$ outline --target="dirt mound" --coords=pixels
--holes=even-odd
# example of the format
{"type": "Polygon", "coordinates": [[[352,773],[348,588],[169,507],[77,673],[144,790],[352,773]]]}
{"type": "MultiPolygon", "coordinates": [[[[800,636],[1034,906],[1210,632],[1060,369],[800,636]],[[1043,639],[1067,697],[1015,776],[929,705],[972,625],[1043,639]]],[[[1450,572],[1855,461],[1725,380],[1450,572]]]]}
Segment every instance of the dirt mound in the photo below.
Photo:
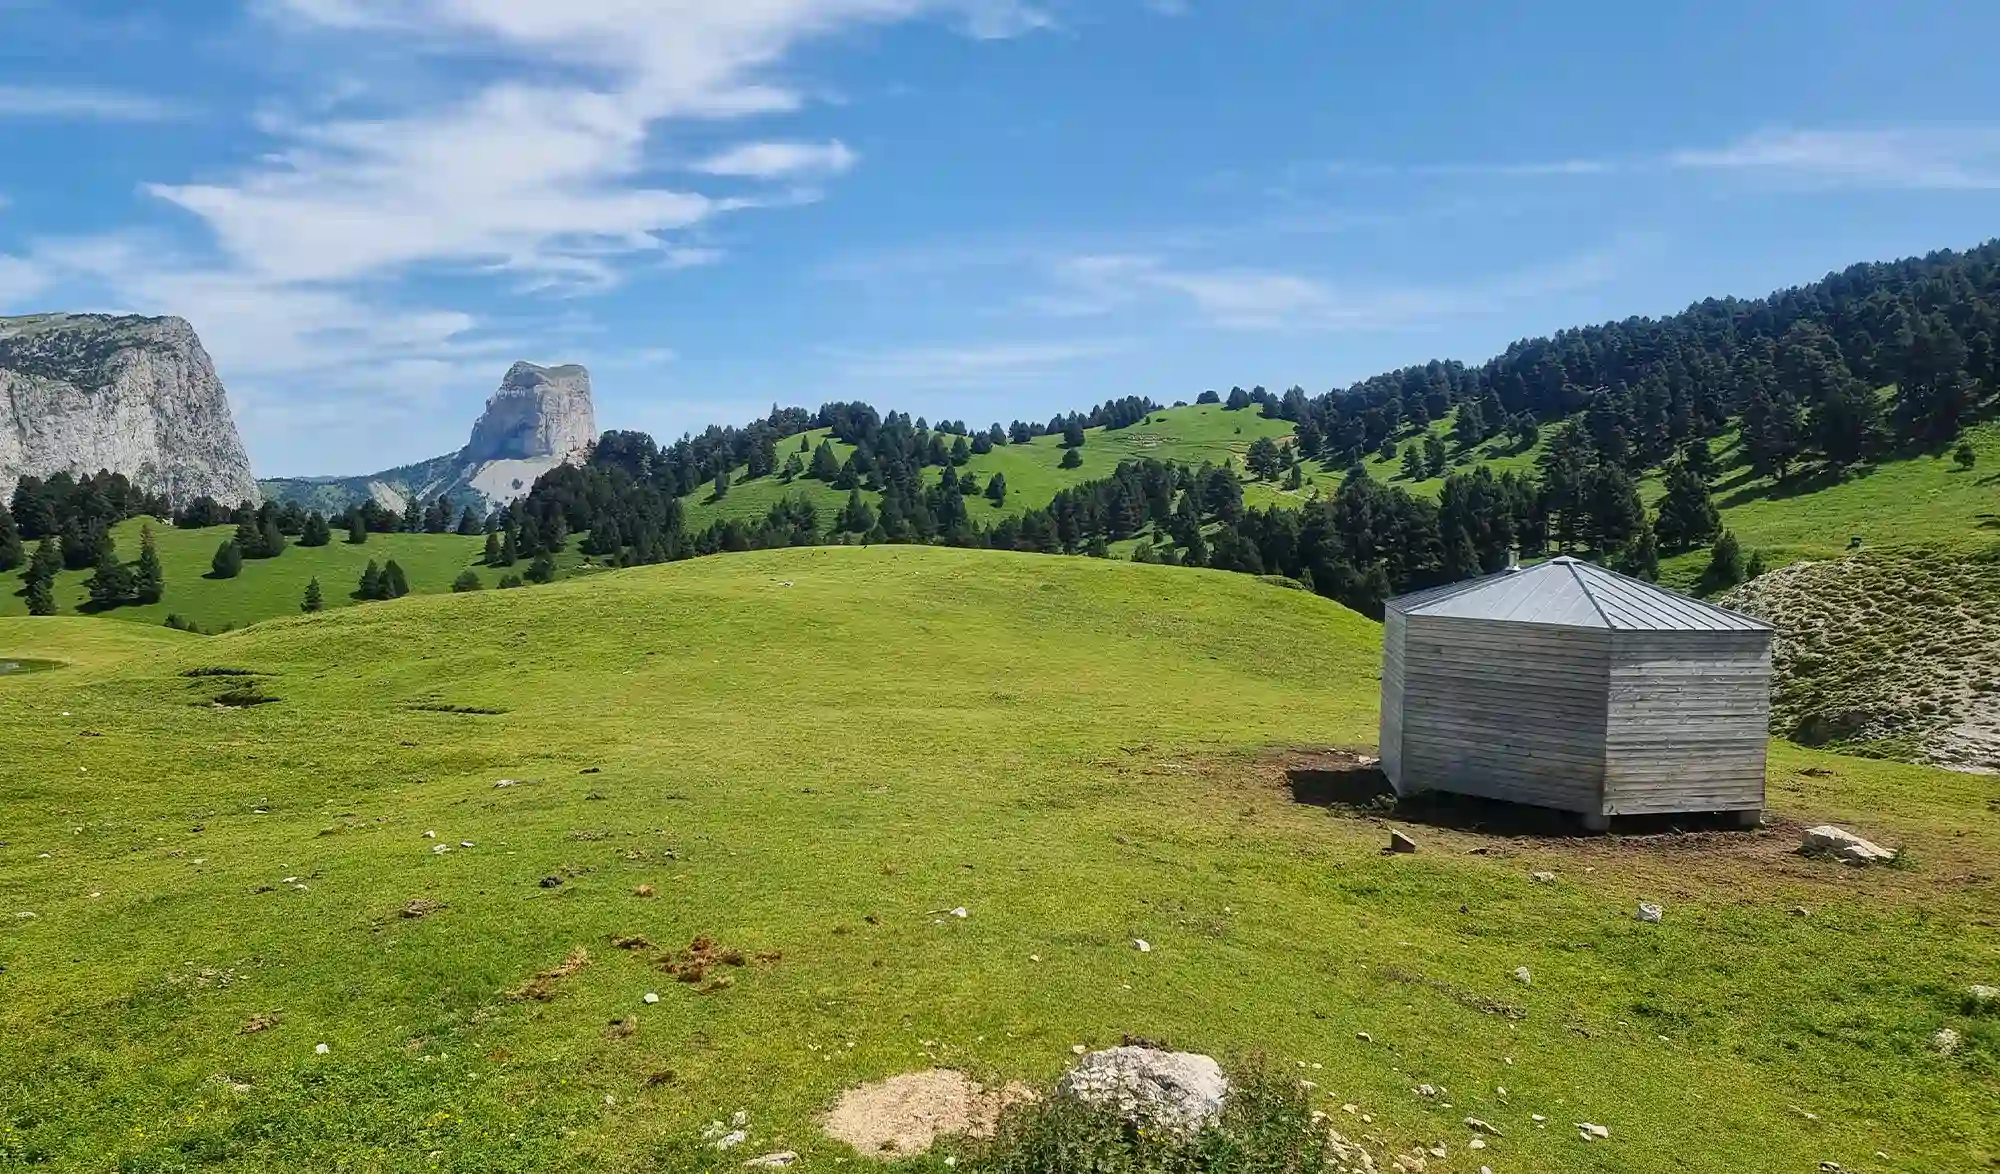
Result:
{"type": "Polygon", "coordinates": [[[1772,733],[1802,742],[1976,772],[2000,771],[2000,561],[1919,550],[1861,553],[1835,560],[1794,564],[1766,574],[1720,598],[1718,602],[1776,625],[1772,733]]]}
{"type": "Polygon", "coordinates": [[[898,1157],[926,1152],[938,1137],[949,1135],[990,1136],[1005,1106],[1034,1098],[1031,1090],[1018,1082],[991,1091],[958,1071],[934,1069],[902,1074],[845,1091],[822,1123],[827,1136],[846,1143],[864,1155],[898,1157]]]}
{"type": "Polygon", "coordinates": [[[584,948],[580,946],[572,950],[562,963],[548,970],[540,972],[522,986],[509,992],[509,997],[515,1000],[547,1001],[553,999],[562,980],[569,978],[588,964],[589,958],[584,948]]]}

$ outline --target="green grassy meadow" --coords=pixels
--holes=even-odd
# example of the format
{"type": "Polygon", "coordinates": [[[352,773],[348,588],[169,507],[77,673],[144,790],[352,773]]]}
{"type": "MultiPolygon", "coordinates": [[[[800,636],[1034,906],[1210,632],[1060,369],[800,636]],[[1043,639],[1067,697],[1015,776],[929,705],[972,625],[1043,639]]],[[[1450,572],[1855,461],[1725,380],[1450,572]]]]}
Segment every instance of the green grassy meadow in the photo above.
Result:
{"type": "MultiPolygon", "coordinates": [[[[156,625],[174,613],[210,632],[297,613],[309,580],[318,577],[327,609],[349,606],[367,562],[395,560],[404,568],[414,594],[444,593],[464,569],[473,569],[491,589],[503,574],[525,572],[525,562],[511,568],[489,568],[480,563],[485,538],[426,534],[371,534],[365,544],[348,545],[344,530],[336,530],[333,542],[318,548],[301,547],[294,541],[275,559],[245,559],[240,575],[227,581],[211,578],[211,560],[219,544],[235,534],[233,526],[180,530],[157,520],[129,519],[113,529],[120,557],[129,562],[138,558],[143,527],[151,526],[166,577],[167,593],[159,604],[120,607],[104,613],[105,617],[156,625]]],[[[55,594],[60,615],[75,614],[88,600],[89,569],[59,572],[55,594]]],[[[23,567],[0,576],[0,616],[27,616],[23,567]]],[[[566,570],[584,562],[572,542],[570,551],[557,561],[566,570]]]]}
{"type": "Polygon", "coordinates": [[[751,1140],[711,1164],[792,1147],[805,1169],[862,1168],[813,1124],[843,1087],[935,1064],[1039,1084],[1125,1031],[1224,1056],[1260,1052],[1308,1077],[1338,1125],[1384,1154],[1446,1142],[1430,1171],[1510,1171],[1974,1170],[2000,1160],[2000,1019],[1965,1003],[1969,982],[2000,983],[2000,779],[1774,747],[1770,798],[1779,829],[1757,834],[1564,840],[1392,824],[1373,812],[1295,802],[1286,770],[1374,740],[1380,629],[1330,602],[1246,576],[1099,560],[908,547],[762,551],[603,574],[523,591],[417,596],[201,637],[92,618],[0,619],[0,656],[64,660],[68,667],[0,679],[0,1167],[63,1170],[663,1170],[700,1123],[748,1109],[751,1140]],[[1796,824],[1824,819],[1909,849],[1909,867],[1860,872],[1795,856],[1796,824]],[[726,985],[677,983],[655,960],[701,934],[746,956],[726,985]],[[1501,1128],[1483,1152],[1466,1149],[1466,1115],[1501,1128]],[[1381,855],[1391,825],[1419,839],[1417,855],[1381,855]],[[1609,1141],[1579,1141],[1577,1121],[1609,1125],[1609,1141]],[[1666,905],[1661,925],[1632,916],[1641,899],[1666,905]],[[1944,1026],[1962,1033],[1949,1056],[1930,1043],[1944,1026]],[[246,686],[267,704],[215,705],[246,686]]]}

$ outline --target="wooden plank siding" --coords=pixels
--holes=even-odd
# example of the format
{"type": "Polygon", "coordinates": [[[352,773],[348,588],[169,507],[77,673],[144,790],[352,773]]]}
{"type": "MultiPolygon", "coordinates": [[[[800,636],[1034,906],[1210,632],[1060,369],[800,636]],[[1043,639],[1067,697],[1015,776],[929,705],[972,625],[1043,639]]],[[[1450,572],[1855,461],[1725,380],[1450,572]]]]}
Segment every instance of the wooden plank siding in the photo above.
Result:
{"type": "Polygon", "coordinates": [[[1402,726],[1402,705],[1404,692],[1403,651],[1405,620],[1400,613],[1390,610],[1384,617],[1384,660],[1381,678],[1381,719],[1378,751],[1381,769],[1392,787],[1400,789],[1403,733],[1402,726]]]}
{"type": "Polygon", "coordinates": [[[1388,731],[1393,708],[1397,763],[1391,779],[1400,793],[1441,790],[1592,813],[1602,810],[1607,702],[1612,642],[1609,630],[1426,615],[1400,616],[1393,612],[1395,653],[1385,657],[1384,729],[1388,731]],[[1397,696],[1392,698],[1388,660],[1396,660],[1397,696]]]}
{"type": "Polygon", "coordinates": [[[1720,632],[1616,632],[1609,679],[1605,777],[1606,814],[1755,810],[1763,807],[1770,703],[1771,635],[1767,630],[1720,632]]]}

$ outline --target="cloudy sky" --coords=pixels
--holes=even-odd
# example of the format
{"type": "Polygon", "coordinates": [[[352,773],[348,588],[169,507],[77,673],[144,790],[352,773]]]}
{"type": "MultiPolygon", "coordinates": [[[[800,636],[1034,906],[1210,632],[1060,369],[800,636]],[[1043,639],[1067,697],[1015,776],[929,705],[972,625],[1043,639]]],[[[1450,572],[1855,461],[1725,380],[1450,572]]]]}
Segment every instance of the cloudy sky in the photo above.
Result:
{"type": "Polygon", "coordinates": [[[1166,401],[1233,384],[1325,388],[1431,356],[1479,360],[1515,338],[1629,314],[1671,312],[1707,294],[1758,295],[1856,261],[1972,244],[2000,232],[2000,5],[1963,3],[1365,4],[1331,0],[594,0],[0,0],[0,314],[60,309],[176,313],[192,319],[217,360],[260,475],[366,472],[454,450],[510,361],[585,362],[594,372],[600,425],[674,434],[788,405],[849,398],[977,423],[1036,417],[1135,392],[1166,401]]]}

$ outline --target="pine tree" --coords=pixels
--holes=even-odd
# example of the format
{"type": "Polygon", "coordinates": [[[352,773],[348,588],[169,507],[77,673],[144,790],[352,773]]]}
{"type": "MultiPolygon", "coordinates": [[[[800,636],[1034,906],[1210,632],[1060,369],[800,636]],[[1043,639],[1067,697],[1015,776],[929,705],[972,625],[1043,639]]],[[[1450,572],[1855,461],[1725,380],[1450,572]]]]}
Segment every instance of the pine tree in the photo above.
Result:
{"type": "Polygon", "coordinates": [[[1742,552],[1738,541],[1731,531],[1724,530],[1713,546],[1710,561],[1702,577],[1704,584],[1712,590],[1726,590],[1744,581],[1745,569],[1742,552]]]}
{"type": "Polygon", "coordinates": [[[261,558],[277,558],[286,548],[287,543],[275,519],[268,519],[261,525],[260,538],[261,558]]]}
{"type": "Polygon", "coordinates": [[[1064,470],[1079,468],[1083,464],[1080,452],[1077,448],[1072,447],[1065,450],[1064,454],[1059,463],[1059,467],[1064,470]]]}
{"type": "Polygon", "coordinates": [[[1066,420],[1063,429],[1063,443],[1065,447],[1074,450],[1083,446],[1086,440],[1082,423],[1078,418],[1073,416],[1066,420]]]}
{"type": "Polygon", "coordinates": [[[468,568],[460,573],[451,586],[451,590],[455,593],[464,593],[480,591],[484,585],[477,572],[468,568]]]}
{"type": "Polygon", "coordinates": [[[243,552],[239,544],[232,538],[221,543],[211,561],[211,577],[217,579],[233,579],[240,574],[243,563],[243,552]]]}
{"type": "Polygon", "coordinates": [[[1004,473],[996,472],[986,486],[985,495],[995,507],[1004,507],[1007,494],[1007,485],[1004,473]]]}
{"type": "Polygon", "coordinates": [[[1470,399],[1460,403],[1453,426],[1453,437],[1461,450],[1470,450],[1486,438],[1487,432],[1483,414],[1478,403],[1470,399]]]}
{"type": "Polygon", "coordinates": [[[63,566],[62,558],[55,537],[51,534],[45,534],[41,539],[30,561],[26,575],[28,579],[43,578],[53,582],[54,576],[63,566]]]}
{"type": "Polygon", "coordinates": [[[264,535],[253,515],[244,519],[238,523],[233,540],[244,558],[263,558],[264,535]]]}
{"type": "Polygon", "coordinates": [[[499,534],[489,531],[486,535],[482,561],[489,566],[498,566],[501,556],[501,544],[499,534]]]}
{"type": "Polygon", "coordinates": [[[1432,479],[1443,477],[1449,466],[1449,454],[1446,446],[1440,437],[1433,433],[1427,433],[1424,439],[1426,477],[1432,479]]]}
{"type": "Polygon", "coordinates": [[[498,562],[499,566],[514,566],[518,559],[517,538],[517,531],[510,525],[503,534],[498,562]]]}
{"type": "MultiPolygon", "coordinates": [[[[1961,470],[1971,470],[1976,466],[1977,455],[1969,441],[1961,441],[1956,447],[1953,454],[1955,465],[1961,470]]],[[[5,558],[4,547],[0,547],[0,569],[4,569],[8,565],[5,558]]],[[[4,533],[0,533],[0,542],[4,542],[4,533]]]]}
{"type": "Polygon", "coordinates": [[[970,460],[971,452],[966,437],[960,436],[953,442],[949,455],[949,459],[952,466],[962,466],[970,460]]]}
{"type": "Polygon", "coordinates": [[[128,601],[132,593],[132,575],[117,555],[114,543],[107,541],[101,548],[93,575],[86,584],[92,607],[100,610],[116,607],[128,601]]]}
{"type": "Polygon", "coordinates": [[[1658,503],[1654,529],[1661,544],[1670,551],[1686,550],[1710,541],[1720,529],[1719,515],[1706,484],[1695,470],[1685,460],[1676,460],[1669,463],[1665,472],[1665,492],[1658,503]]]}
{"type": "Polygon", "coordinates": [[[461,536],[474,536],[480,532],[480,520],[472,507],[468,505],[461,511],[456,528],[456,533],[461,536]]]}
{"type": "Polygon", "coordinates": [[[1406,481],[1414,482],[1424,480],[1427,472],[1428,466],[1417,442],[1413,441],[1402,450],[1401,474],[1406,481]]]}
{"type": "Polygon", "coordinates": [[[729,470],[725,468],[717,470],[713,482],[713,499],[719,501],[726,497],[730,488],[729,470]]]}
{"type": "Polygon", "coordinates": [[[26,558],[26,552],[18,529],[11,511],[4,505],[0,505],[0,572],[10,571],[22,565],[26,558]]]}
{"type": "Polygon", "coordinates": [[[163,566],[157,551],[151,526],[143,526],[141,537],[141,549],[132,591],[134,599],[141,604],[151,604],[159,602],[163,598],[165,587],[163,566]]]}
{"type": "Polygon", "coordinates": [[[822,440],[818,447],[813,450],[811,462],[806,474],[809,478],[831,484],[841,473],[841,463],[830,441],[822,440]]]}
{"type": "Polygon", "coordinates": [[[1447,538],[1444,548],[1443,575],[1447,582],[1473,578],[1483,572],[1479,559],[1468,534],[1462,529],[1456,529],[1447,538]]]}
{"type": "Polygon", "coordinates": [[[302,547],[313,548],[326,546],[331,540],[331,531],[327,520],[319,511],[315,510],[308,514],[301,529],[299,543],[302,547]]]}
{"type": "Polygon", "coordinates": [[[539,584],[551,583],[557,575],[552,557],[545,552],[533,560],[526,574],[527,580],[539,584]]]}
{"type": "Polygon", "coordinates": [[[56,614],[56,606],[53,594],[53,580],[48,574],[29,577],[25,593],[29,616],[50,616],[56,614]]]}
{"type": "Polygon", "coordinates": [[[375,560],[370,559],[361,575],[356,593],[357,598],[364,601],[377,600],[383,598],[381,571],[375,560]]]}
{"type": "Polygon", "coordinates": [[[1651,525],[1642,525],[1639,531],[1622,552],[1619,569],[1628,575],[1650,581],[1657,581],[1659,570],[1659,548],[1654,529],[1651,525]]]}
{"type": "Polygon", "coordinates": [[[363,513],[357,508],[349,511],[347,519],[348,536],[347,543],[356,545],[365,544],[368,539],[368,531],[363,513]]]}
{"type": "Polygon", "coordinates": [[[1251,443],[1246,455],[1246,469],[1259,480],[1270,480],[1283,466],[1283,457],[1274,440],[1269,437],[1260,437],[1251,443]]]}
{"type": "Polygon", "coordinates": [[[876,521],[874,512],[865,502],[857,489],[851,489],[839,521],[840,530],[845,533],[864,534],[873,529],[876,521]]]}
{"type": "Polygon", "coordinates": [[[302,612],[313,613],[323,610],[324,604],[322,589],[318,580],[316,576],[308,582],[301,605],[302,612]]]}
{"type": "Polygon", "coordinates": [[[382,597],[386,599],[400,598],[408,594],[410,590],[404,571],[394,559],[389,559],[383,567],[381,579],[382,597]]]}
{"type": "Polygon", "coordinates": [[[1765,560],[1761,550],[1752,552],[1745,569],[1744,578],[1746,582],[1753,580],[1766,572],[1765,560]]]}

